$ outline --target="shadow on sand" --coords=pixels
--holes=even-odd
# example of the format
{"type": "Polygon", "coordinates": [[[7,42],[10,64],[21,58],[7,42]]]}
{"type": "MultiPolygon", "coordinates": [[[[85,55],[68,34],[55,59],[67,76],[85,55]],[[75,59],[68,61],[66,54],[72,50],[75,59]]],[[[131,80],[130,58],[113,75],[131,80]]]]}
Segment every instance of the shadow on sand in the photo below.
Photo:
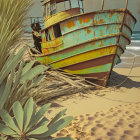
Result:
{"type": "MultiPolygon", "coordinates": [[[[106,86],[111,87],[121,88],[120,87],[132,88],[136,87],[134,88],[140,88],[140,82],[134,81],[128,77],[124,75],[119,74],[113,71],[112,70],[110,78],[108,82],[108,85],[106,86]]],[[[140,78],[140,76],[134,76],[134,78],[140,78]]]]}

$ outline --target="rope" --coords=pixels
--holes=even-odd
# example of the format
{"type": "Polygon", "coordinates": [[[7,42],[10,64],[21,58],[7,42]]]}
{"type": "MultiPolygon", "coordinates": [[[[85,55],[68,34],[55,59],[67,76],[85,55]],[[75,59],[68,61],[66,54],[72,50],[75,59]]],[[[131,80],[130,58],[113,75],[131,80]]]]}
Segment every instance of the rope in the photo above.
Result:
{"type": "Polygon", "coordinates": [[[115,85],[115,87],[119,87],[127,81],[129,76],[130,76],[131,73],[134,66],[135,61],[135,57],[133,57],[133,62],[129,72],[125,79],[119,84],[117,85],[115,85]]]}

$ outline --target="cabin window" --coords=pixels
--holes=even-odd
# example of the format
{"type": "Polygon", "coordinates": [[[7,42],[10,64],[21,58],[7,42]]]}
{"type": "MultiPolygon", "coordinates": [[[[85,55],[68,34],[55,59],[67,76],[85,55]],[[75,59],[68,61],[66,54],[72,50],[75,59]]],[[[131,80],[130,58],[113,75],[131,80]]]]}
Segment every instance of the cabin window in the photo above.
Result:
{"type": "Polygon", "coordinates": [[[66,10],[70,9],[70,1],[65,1],[65,8],[66,10]]]}
{"type": "Polygon", "coordinates": [[[57,25],[53,26],[55,38],[57,38],[61,36],[62,36],[60,25],[61,24],[55,24],[57,25]]]}
{"type": "Polygon", "coordinates": [[[72,8],[80,8],[80,12],[83,13],[84,13],[83,6],[83,1],[81,0],[56,0],[58,1],[54,0],[52,0],[48,2],[45,6],[44,12],[44,16],[47,16],[56,14],[56,13],[71,9],[72,8]]]}
{"type": "Polygon", "coordinates": [[[48,17],[49,14],[50,16],[50,3],[48,3],[46,7],[47,13],[46,11],[48,17]]]}
{"type": "Polygon", "coordinates": [[[45,31],[46,39],[46,41],[50,41],[51,39],[50,33],[49,32],[47,28],[45,31]]]}
{"type": "Polygon", "coordinates": [[[80,0],[71,0],[71,6],[72,8],[76,8],[79,7],[79,2],[78,1],[80,0]]]}
{"type": "Polygon", "coordinates": [[[57,4],[57,12],[65,11],[65,2],[60,2],[58,3],[57,4]]]}
{"type": "Polygon", "coordinates": [[[79,0],[80,12],[83,13],[84,13],[83,4],[82,0],[79,0]]]}
{"type": "Polygon", "coordinates": [[[54,0],[52,0],[50,6],[50,15],[52,15],[56,13],[56,1],[54,0]]]}
{"type": "Polygon", "coordinates": [[[65,11],[66,10],[70,9],[70,1],[68,0],[62,0],[64,1],[57,2],[56,8],[57,6],[57,12],[65,11]]]}
{"type": "Polygon", "coordinates": [[[80,8],[80,12],[83,13],[84,12],[83,8],[83,4],[82,0],[70,0],[71,4],[71,8],[80,8]]]}

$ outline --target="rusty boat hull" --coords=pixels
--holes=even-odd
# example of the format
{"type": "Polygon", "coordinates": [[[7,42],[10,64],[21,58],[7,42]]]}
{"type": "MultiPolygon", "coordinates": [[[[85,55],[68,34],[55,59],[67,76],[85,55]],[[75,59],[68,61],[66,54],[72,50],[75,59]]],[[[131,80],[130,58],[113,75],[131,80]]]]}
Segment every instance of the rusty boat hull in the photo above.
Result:
{"type": "Polygon", "coordinates": [[[42,41],[41,45],[42,49],[42,54],[38,55],[32,54],[35,59],[40,62],[49,65],[55,69],[61,69],[69,73],[83,77],[93,82],[102,86],[106,86],[112,69],[116,64],[120,62],[120,58],[121,54],[125,51],[126,45],[130,44],[130,40],[134,26],[136,22],[135,18],[128,10],[124,9],[118,9],[116,10],[105,10],[88,13],[83,14],[79,14],[61,19],[60,21],[50,25],[46,25],[45,30],[42,30],[42,41]],[[55,39],[52,27],[59,23],[60,25],[62,36],[55,39]],[[46,39],[45,32],[46,28],[50,33],[51,38],[52,36],[52,40],[48,41],[46,39]]]}

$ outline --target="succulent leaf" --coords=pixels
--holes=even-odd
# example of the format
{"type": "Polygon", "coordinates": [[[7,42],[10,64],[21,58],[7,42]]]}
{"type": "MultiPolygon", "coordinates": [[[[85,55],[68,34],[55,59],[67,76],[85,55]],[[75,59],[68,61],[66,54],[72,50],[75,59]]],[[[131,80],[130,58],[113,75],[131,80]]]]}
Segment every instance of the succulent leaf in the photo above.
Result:
{"type": "Polygon", "coordinates": [[[29,132],[28,135],[37,135],[42,134],[48,131],[48,129],[46,125],[42,125],[44,126],[41,126],[37,128],[32,131],[29,132]]]}
{"type": "Polygon", "coordinates": [[[15,135],[17,133],[11,129],[7,126],[3,124],[0,123],[0,134],[9,135],[15,135]]]}
{"type": "Polygon", "coordinates": [[[24,83],[24,81],[31,80],[38,75],[48,69],[47,67],[40,65],[37,66],[33,68],[23,75],[22,80],[21,78],[21,83],[24,83]]]}
{"type": "MultiPolygon", "coordinates": [[[[16,56],[13,57],[13,59],[9,60],[10,61],[5,64],[6,66],[2,68],[1,73],[0,83],[6,78],[9,73],[10,73],[11,69],[15,69],[15,68],[19,62],[19,61],[21,58],[23,54],[27,48],[28,47],[25,47],[21,49],[16,56]]],[[[14,55],[12,54],[11,54],[12,56],[14,55]]]]}
{"type": "Polygon", "coordinates": [[[47,123],[50,121],[45,117],[36,124],[38,125],[35,125],[34,129],[35,129],[41,126],[46,125],[47,127],[47,123]]]}
{"type": "Polygon", "coordinates": [[[46,75],[42,75],[38,76],[36,79],[35,77],[31,85],[30,86],[30,87],[34,87],[38,85],[41,81],[43,79],[47,76],[46,75]]]}
{"type": "Polygon", "coordinates": [[[13,105],[13,112],[17,123],[21,131],[22,131],[23,127],[23,109],[19,101],[16,101],[13,105]]]}
{"type": "Polygon", "coordinates": [[[22,61],[19,66],[16,77],[15,78],[14,84],[11,92],[13,93],[13,92],[18,85],[21,77],[23,66],[25,65],[24,61],[22,61]]]}
{"type": "MultiPolygon", "coordinates": [[[[1,104],[1,106],[0,106],[2,109],[7,99],[10,92],[10,90],[11,88],[14,75],[14,71],[12,68],[11,74],[9,80],[7,77],[7,82],[4,89],[3,94],[3,95],[0,100],[1,104]]],[[[1,78],[0,77],[0,79],[1,79],[1,78]]]]}
{"type": "Polygon", "coordinates": [[[33,114],[34,106],[34,102],[32,96],[26,103],[24,109],[24,130],[25,132],[31,120],[32,114],[33,114]]]}
{"type": "Polygon", "coordinates": [[[0,110],[0,115],[4,123],[13,130],[17,132],[19,132],[19,130],[17,126],[15,124],[11,116],[3,109],[0,110]]]}
{"type": "Polygon", "coordinates": [[[49,103],[44,105],[43,105],[33,118],[32,117],[31,124],[29,126],[30,128],[36,124],[43,116],[49,108],[51,104],[49,103]]]}
{"type": "Polygon", "coordinates": [[[3,103],[2,99],[4,95],[3,92],[4,92],[7,81],[7,77],[2,83],[0,86],[0,97],[1,95],[0,102],[0,109],[2,109],[4,102],[3,103]]]}
{"type": "Polygon", "coordinates": [[[35,62],[36,61],[32,61],[28,63],[27,63],[25,67],[23,68],[22,72],[22,76],[26,73],[31,69],[35,62]]]}
{"type": "Polygon", "coordinates": [[[52,140],[72,140],[72,138],[68,137],[63,137],[59,138],[51,139],[52,140]]]}
{"type": "Polygon", "coordinates": [[[72,121],[73,117],[72,116],[68,116],[68,117],[63,118],[56,122],[47,128],[50,129],[45,133],[41,135],[40,134],[40,138],[42,138],[50,136],[58,131],[59,131],[65,127],[72,121]]]}
{"type": "Polygon", "coordinates": [[[51,121],[48,125],[48,127],[54,123],[58,120],[64,115],[67,110],[68,109],[63,109],[65,110],[60,111],[51,121]]]}

